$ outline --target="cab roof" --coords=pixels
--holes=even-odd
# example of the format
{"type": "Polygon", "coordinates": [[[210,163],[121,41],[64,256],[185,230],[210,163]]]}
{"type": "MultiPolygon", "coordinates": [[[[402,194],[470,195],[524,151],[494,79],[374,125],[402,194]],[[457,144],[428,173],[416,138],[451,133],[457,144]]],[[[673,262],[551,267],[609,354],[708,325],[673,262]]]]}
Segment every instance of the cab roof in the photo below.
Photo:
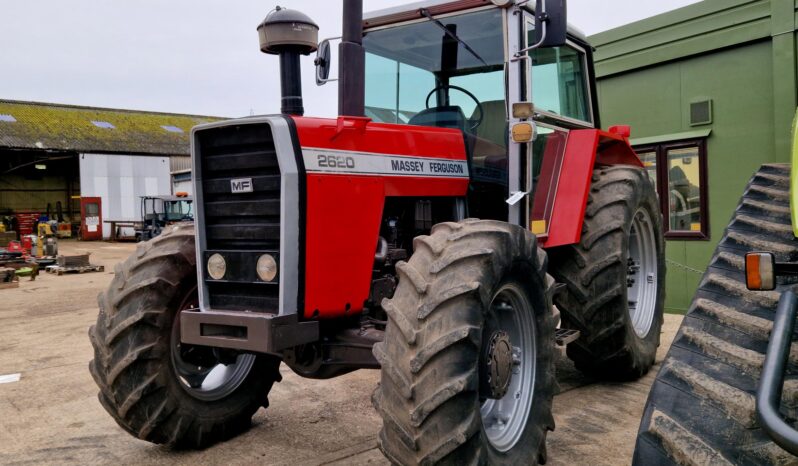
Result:
{"type": "MultiPolygon", "coordinates": [[[[407,21],[415,19],[419,19],[423,17],[419,12],[420,8],[425,8],[429,10],[430,14],[434,16],[491,5],[493,4],[491,0],[424,0],[399,6],[364,13],[363,18],[363,23],[364,29],[407,21]]],[[[586,42],[586,36],[582,31],[570,24],[567,29],[569,34],[581,40],[586,42]]],[[[528,4],[523,7],[529,11],[535,10],[528,4]]]]}
{"type": "Polygon", "coordinates": [[[151,200],[150,199],[160,200],[168,202],[175,201],[186,201],[193,202],[193,198],[189,196],[164,195],[162,196],[139,196],[143,199],[151,200]]]}

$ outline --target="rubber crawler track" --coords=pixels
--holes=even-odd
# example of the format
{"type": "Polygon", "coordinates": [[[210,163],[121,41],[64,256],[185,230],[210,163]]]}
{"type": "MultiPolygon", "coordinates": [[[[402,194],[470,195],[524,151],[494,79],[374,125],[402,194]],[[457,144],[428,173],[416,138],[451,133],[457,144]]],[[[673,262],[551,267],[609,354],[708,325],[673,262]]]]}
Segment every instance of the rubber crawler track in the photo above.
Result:
{"type": "MultiPolygon", "coordinates": [[[[635,465],[729,465],[733,464],[776,465],[796,464],[798,460],[773,443],[757,424],[755,413],[755,394],[780,290],[769,292],[751,292],[744,287],[744,253],[756,249],[774,250],[781,261],[796,260],[798,242],[791,235],[789,208],[789,165],[764,165],[752,178],[711,260],[688,312],[650,392],[637,438],[634,460],[635,465]]],[[[798,363],[794,349],[788,366],[782,412],[791,421],[798,419],[798,363]]]]}

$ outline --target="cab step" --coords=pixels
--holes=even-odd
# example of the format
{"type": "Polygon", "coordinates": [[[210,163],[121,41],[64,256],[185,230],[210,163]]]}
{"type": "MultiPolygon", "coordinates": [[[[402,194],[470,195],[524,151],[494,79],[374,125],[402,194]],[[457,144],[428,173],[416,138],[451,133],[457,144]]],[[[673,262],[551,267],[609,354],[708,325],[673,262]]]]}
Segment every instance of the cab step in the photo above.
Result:
{"type": "Polygon", "coordinates": [[[555,336],[555,341],[558,346],[564,346],[575,341],[579,338],[581,334],[579,330],[565,329],[556,329],[555,336]]]}

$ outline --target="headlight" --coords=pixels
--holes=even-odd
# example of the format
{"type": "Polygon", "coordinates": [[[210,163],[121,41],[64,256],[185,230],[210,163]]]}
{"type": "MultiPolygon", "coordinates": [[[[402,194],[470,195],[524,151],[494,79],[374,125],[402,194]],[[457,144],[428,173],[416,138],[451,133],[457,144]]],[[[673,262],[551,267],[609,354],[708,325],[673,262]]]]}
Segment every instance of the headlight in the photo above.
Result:
{"type": "Polygon", "coordinates": [[[226,272],[226,262],[223,256],[215,252],[208,260],[207,265],[207,270],[211,278],[217,280],[221,280],[224,276],[226,272]]]}
{"type": "Polygon", "coordinates": [[[258,259],[256,268],[258,277],[262,280],[268,282],[272,281],[276,277],[277,273],[277,264],[275,260],[271,255],[267,254],[263,254],[258,259]]]}

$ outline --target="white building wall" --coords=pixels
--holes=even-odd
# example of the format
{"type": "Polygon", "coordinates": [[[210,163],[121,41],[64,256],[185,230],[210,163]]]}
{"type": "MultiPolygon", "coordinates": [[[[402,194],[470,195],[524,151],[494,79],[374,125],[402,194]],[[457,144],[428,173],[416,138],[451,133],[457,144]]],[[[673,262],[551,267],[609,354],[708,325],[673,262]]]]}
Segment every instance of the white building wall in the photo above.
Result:
{"type": "MultiPolygon", "coordinates": [[[[171,181],[169,156],[110,155],[106,154],[81,154],[80,163],[81,195],[85,197],[100,197],[102,201],[103,237],[107,239],[110,235],[110,226],[105,220],[121,220],[132,221],[140,219],[140,196],[171,195],[171,181]]],[[[124,231],[125,235],[132,235],[132,231],[124,231]]]]}

